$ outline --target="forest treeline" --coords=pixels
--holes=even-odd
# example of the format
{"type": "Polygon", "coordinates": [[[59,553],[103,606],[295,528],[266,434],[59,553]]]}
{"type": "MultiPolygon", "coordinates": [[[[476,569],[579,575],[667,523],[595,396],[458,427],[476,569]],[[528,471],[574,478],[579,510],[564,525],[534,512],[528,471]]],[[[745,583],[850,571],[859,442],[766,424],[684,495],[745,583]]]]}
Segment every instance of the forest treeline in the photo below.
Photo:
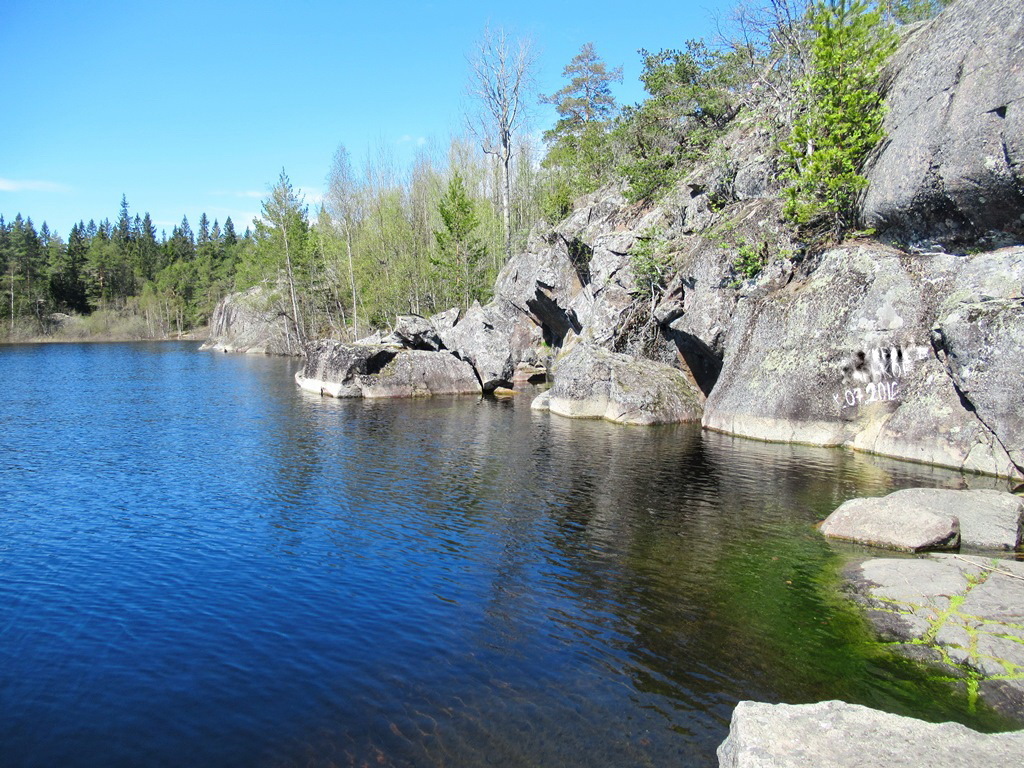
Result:
{"type": "Polygon", "coordinates": [[[0,224],[2,334],[12,339],[64,334],[151,337],[179,335],[206,323],[218,301],[228,293],[263,284],[266,307],[289,316],[299,339],[320,336],[356,338],[389,325],[399,313],[426,314],[487,299],[498,270],[510,255],[524,247],[529,230],[542,219],[552,223],[569,213],[575,200],[610,183],[619,184],[630,202],[655,202],[701,159],[744,111],[753,111],[775,139],[786,187],[786,211],[794,227],[821,236],[837,237],[852,226],[853,203],[863,184],[858,165],[881,136],[880,71],[896,40],[895,26],[934,16],[949,0],[748,0],[719,22],[720,33],[714,41],[686,40],[678,50],[640,51],[645,100],[621,107],[612,94],[622,69],[608,67],[590,42],[563,68],[564,86],[552,95],[532,92],[536,62],[528,41],[487,29],[470,58],[467,91],[473,105],[466,134],[449,140],[447,147],[422,148],[406,169],[383,149],[357,167],[342,144],[332,160],[323,201],[311,208],[293,187],[284,168],[264,199],[261,214],[239,234],[232,219],[210,221],[204,212],[193,229],[187,218],[159,238],[148,213],[133,213],[125,197],[114,220],[79,222],[64,237],[20,214],[0,224]],[[526,116],[537,102],[552,104],[559,117],[537,147],[526,130],[526,116]]]}

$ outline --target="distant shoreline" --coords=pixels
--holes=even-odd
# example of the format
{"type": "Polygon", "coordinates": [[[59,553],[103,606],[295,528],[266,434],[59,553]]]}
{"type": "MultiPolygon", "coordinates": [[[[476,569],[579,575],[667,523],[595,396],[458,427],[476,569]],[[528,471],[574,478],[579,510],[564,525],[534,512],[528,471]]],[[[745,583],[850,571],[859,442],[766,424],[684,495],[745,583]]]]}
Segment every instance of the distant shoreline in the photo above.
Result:
{"type": "Polygon", "coordinates": [[[180,335],[146,338],[113,335],[107,336],[102,334],[86,336],[79,338],[55,335],[47,336],[43,335],[39,336],[15,339],[0,339],[0,346],[14,346],[36,344],[65,344],[88,343],[123,343],[146,342],[164,342],[187,341],[204,342],[208,340],[209,334],[208,328],[203,328],[194,332],[180,335]]]}

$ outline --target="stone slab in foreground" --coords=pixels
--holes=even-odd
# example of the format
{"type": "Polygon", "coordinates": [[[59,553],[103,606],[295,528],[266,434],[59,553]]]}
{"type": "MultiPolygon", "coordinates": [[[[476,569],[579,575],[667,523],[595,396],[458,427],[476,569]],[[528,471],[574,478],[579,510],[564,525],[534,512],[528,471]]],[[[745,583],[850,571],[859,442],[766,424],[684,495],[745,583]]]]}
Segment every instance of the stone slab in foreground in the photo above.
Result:
{"type": "Polygon", "coordinates": [[[935,724],[837,701],[801,705],[773,704],[741,701],[734,710],[729,735],[718,749],[719,765],[723,768],[842,768],[851,767],[962,768],[966,766],[1018,766],[1024,753],[1024,733],[983,734],[956,723],[935,724]]]}
{"type": "Polygon", "coordinates": [[[1006,716],[1024,723],[1024,561],[946,554],[934,554],[920,559],[877,558],[863,562],[848,574],[856,600],[867,609],[867,617],[885,641],[893,642],[895,650],[913,658],[935,664],[942,675],[962,686],[970,697],[978,696],[1006,716]]]}

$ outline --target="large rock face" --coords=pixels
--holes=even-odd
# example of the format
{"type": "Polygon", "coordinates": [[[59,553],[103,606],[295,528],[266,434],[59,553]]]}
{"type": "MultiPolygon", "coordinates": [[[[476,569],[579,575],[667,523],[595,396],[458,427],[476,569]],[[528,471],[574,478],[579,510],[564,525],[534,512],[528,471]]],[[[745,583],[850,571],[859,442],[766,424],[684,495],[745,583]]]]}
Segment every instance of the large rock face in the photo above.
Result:
{"type": "Polygon", "coordinates": [[[1020,367],[1012,363],[1021,338],[1014,334],[1018,311],[998,312],[985,327],[968,320],[975,307],[1017,306],[1024,277],[1024,248],[1013,248],[966,257],[943,255],[913,257],[878,244],[851,244],[826,253],[810,272],[784,286],[741,300],[726,338],[723,369],[705,407],[705,427],[759,439],[847,446],[891,456],[1010,477],[1022,477],[1019,437],[1024,426],[1020,367]]]}
{"type": "Polygon", "coordinates": [[[935,724],[838,701],[793,705],[741,701],[734,710],[729,735],[718,749],[719,768],[849,768],[871,766],[879,768],[961,768],[965,766],[1006,766],[1019,763],[1024,749],[1024,733],[983,734],[956,723],[935,724]]]}
{"type": "Polygon", "coordinates": [[[892,60],[885,129],[888,137],[877,152],[867,174],[870,183],[863,204],[863,222],[881,230],[890,230],[906,240],[931,239],[972,239],[990,230],[1021,234],[1024,230],[1024,33],[1024,17],[1019,0],[986,0],[977,2],[954,2],[940,15],[910,34],[892,60]]]}
{"type": "Polygon", "coordinates": [[[450,327],[438,329],[438,334],[444,348],[472,365],[485,391],[491,391],[500,386],[511,386],[517,365],[521,362],[536,362],[536,350],[541,341],[541,329],[527,317],[507,305],[502,298],[498,297],[486,306],[475,304],[450,327]]]}
{"type": "Polygon", "coordinates": [[[301,355],[302,351],[289,318],[279,308],[278,293],[259,284],[244,292],[228,295],[218,303],[211,318],[209,339],[201,348],[232,352],[278,355],[301,355]]]}

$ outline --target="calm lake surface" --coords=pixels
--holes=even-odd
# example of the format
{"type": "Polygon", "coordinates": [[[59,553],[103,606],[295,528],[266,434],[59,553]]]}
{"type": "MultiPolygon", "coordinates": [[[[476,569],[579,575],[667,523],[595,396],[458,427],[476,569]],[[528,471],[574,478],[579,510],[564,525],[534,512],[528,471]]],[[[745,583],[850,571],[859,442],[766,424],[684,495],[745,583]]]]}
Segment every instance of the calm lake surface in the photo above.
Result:
{"type": "MultiPolygon", "coordinates": [[[[294,361],[202,352],[192,343],[0,346],[0,766],[710,766],[738,699],[802,702],[839,698],[909,714],[991,727],[993,722],[873,642],[855,612],[834,594],[835,573],[852,551],[836,552],[811,527],[846,498],[915,485],[958,487],[965,478],[950,472],[845,452],[755,443],[681,427],[644,429],[531,413],[528,395],[510,401],[464,398],[385,402],[341,401],[311,396],[293,385],[294,361]]],[[[975,479],[971,487],[1001,487],[992,480],[975,479]]]]}

